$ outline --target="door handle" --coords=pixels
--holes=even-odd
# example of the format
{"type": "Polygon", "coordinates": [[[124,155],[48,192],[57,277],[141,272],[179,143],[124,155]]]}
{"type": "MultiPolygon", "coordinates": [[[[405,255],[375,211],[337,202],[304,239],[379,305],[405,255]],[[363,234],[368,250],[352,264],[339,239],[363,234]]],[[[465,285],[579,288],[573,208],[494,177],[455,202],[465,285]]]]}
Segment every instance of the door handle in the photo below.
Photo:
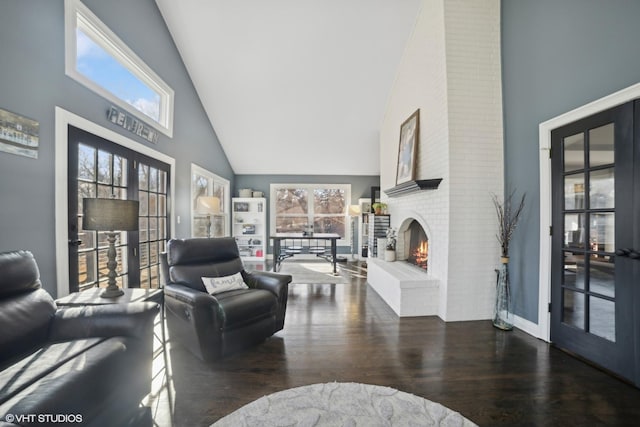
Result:
{"type": "Polygon", "coordinates": [[[632,250],[633,249],[625,248],[620,248],[615,251],[615,254],[618,256],[628,257],[631,254],[632,250]]]}
{"type": "Polygon", "coordinates": [[[627,257],[633,259],[640,259],[640,252],[639,252],[634,249],[628,248],[621,248],[614,251],[617,256],[627,257]]]}
{"type": "Polygon", "coordinates": [[[82,244],[82,240],[69,240],[68,242],[70,246],[80,246],[82,244]]]}

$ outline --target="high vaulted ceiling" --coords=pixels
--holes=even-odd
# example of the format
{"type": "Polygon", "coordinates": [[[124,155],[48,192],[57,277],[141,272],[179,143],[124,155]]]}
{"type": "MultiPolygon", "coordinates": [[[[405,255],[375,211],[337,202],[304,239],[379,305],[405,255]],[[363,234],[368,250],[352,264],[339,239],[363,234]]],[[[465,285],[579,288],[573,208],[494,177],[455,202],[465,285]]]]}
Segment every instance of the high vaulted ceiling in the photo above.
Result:
{"type": "Polygon", "coordinates": [[[398,65],[418,14],[420,0],[156,0],[206,111],[236,174],[375,175],[380,174],[379,149],[379,129],[398,65]]]}

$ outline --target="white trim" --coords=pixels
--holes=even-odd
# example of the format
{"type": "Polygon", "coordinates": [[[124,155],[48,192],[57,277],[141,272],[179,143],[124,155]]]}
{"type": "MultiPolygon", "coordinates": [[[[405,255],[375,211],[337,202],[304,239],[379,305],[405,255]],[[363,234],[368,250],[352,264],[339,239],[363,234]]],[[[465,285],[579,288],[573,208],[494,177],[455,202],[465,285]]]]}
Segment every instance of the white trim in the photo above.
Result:
{"type": "Polygon", "coordinates": [[[170,165],[170,224],[171,236],[175,236],[175,159],[92,122],[68,111],[56,106],[55,111],[55,236],[56,259],[57,299],[67,295],[69,278],[68,235],[68,124],[79,128],[147,156],[161,161],[170,165]]]}
{"type": "Polygon", "coordinates": [[[551,236],[549,236],[549,228],[552,224],[551,217],[552,196],[551,191],[551,161],[548,154],[551,146],[551,131],[557,128],[640,97],[640,83],[629,87],[580,107],[539,124],[540,176],[540,242],[539,279],[539,299],[537,332],[532,335],[549,342],[550,338],[550,314],[547,307],[551,300],[551,236]]]}
{"type": "Polygon", "coordinates": [[[535,323],[521,317],[514,315],[513,318],[513,323],[514,327],[518,328],[528,334],[539,338],[538,333],[539,326],[535,323]]]}
{"type": "Polygon", "coordinates": [[[166,83],[88,8],[79,0],[65,0],[65,74],[83,85],[161,132],[169,137],[173,137],[174,99],[174,90],[166,83]],[[77,51],[76,31],[78,27],[111,55],[115,59],[143,83],[160,95],[159,120],[156,121],[79,72],[76,67],[77,51]]]}
{"type": "Polygon", "coordinates": [[[231,206],[230,202],[231,198],[230,181],[194,163],[191,163],[190,186],[191,192],[190,203],[191,207],[190,212],[191,218],[190,227],[191,225],[190,234],[193,238],[194,223],[196,212],[195,214],[193,203],[193,176],[196,174],[203,176],[212,180],[212,184],[216,182],[223,184],[225,188],[225,195],[223,203],[223,212],[225,216],[225,235],[230,237],[230,227],[229,223],[230,219],[231,206]]]}

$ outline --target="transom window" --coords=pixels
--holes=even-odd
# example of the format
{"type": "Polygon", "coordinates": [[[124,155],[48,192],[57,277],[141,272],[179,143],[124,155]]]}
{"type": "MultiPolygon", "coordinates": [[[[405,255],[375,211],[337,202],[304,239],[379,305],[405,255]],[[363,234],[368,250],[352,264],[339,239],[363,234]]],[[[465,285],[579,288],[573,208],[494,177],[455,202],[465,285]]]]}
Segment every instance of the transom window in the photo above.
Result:
{"type": "Polygon", "coordinates": [[[271,184],[271,229],[278,233],[301,233],[309,230],[311,225],[315,233],[338,233],[342,239],[348,239],[349,228],[347,218],[347,211],[351,198],[351,186],[347,184],[271,184]]]}
{"type": "Polygon", "coordinates": [[[172,136],[174,91],[158,76],[123,42],[83,4],[78,0],[65,0],[66,26],[66,74],[133,115],[149,124],[170,137],[172,136]]]}

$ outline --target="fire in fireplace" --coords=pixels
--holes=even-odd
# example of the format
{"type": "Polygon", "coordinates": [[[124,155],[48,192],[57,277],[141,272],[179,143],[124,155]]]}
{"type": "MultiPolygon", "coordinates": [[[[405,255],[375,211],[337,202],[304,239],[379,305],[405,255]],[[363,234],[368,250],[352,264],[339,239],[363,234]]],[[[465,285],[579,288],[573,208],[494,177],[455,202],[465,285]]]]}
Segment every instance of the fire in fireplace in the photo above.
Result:
{"type": "Polygon", "coordinates": [[[408,262],[421,268],[427,271],[428,263],[428,239],[424,230],[420,224],[417,221],[413,220],[410,224],[407,230],[407,234],[409,235],[409,250],[407,260],[408,262]]]}

